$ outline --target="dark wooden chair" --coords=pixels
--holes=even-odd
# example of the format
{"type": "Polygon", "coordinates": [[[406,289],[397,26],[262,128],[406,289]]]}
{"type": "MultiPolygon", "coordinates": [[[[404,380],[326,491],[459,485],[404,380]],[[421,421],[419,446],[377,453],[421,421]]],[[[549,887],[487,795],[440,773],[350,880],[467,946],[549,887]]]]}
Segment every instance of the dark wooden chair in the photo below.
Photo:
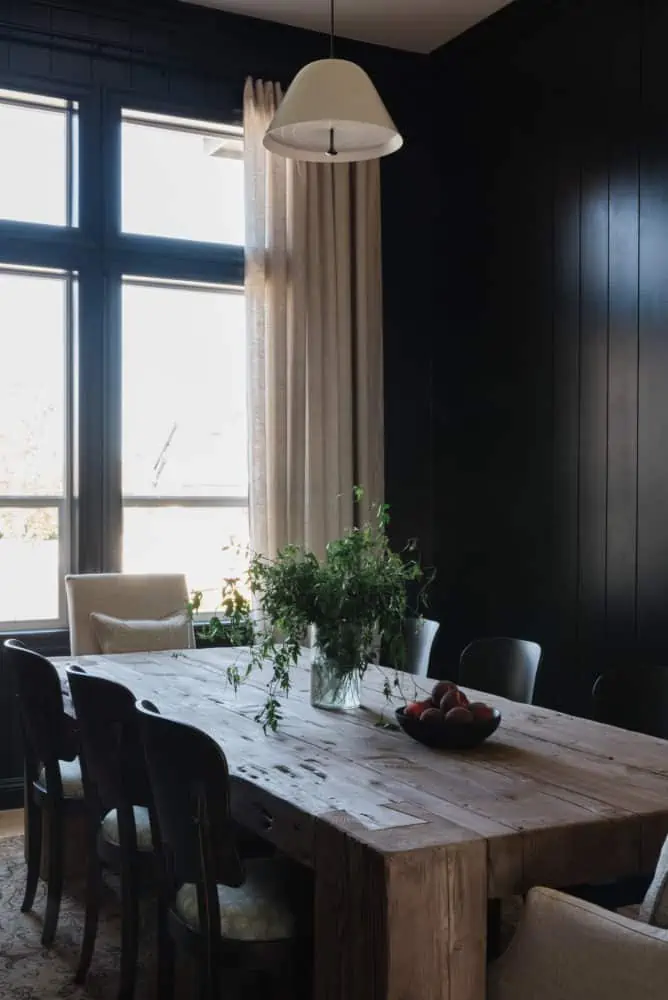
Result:
{"type": "Polygon", "coordinates": [[[459,668],[459,684],[530,705],[533,701],[535,683],[542,656],[542,649],[536,642],[506,637],[497,637],[474,640],[461,653],[459,668]]]}
{"type": "Polygon", "coordinates": [[[668,740],[668,667],[623,667],[610,670],[598,677],[593,686],[592,695],[594,718],[600,722],[668,740]]]}
{"type": "Polygon", "coordinates": [[[80,666],[68,668],[67,675],[80,733],[81,766],[88,821],[88,862],[85,927],[76,982],[84,983],[94,952],[100,904],[102,873],[103,866],[120,876],[122,924],[119,1000],[131,1000],[134,994],[137,968],[139,929],[139,900],[142,887],[152,884],[157,890],[157,871],[148,810],[149,786],[133,694],[122,685],[111,680],[86,673],[80,666]]]}
{"type": "MultiPolygon", "coordinates": [[[[535,683],[542,655],[541,647],[536,642],[506,637],[491,637],[472,641],[461,653],[458,680],[461,685],[519,702],[531,704],[533,700],[535,683]]],[[[500,951],[502,913],[500,900],[490,900],[488,904],[488,958],[495,958],[500,951]]]]}
{"type": "MultiPolygon", "coordinates": [[[[597,677],[592,690],[593,715],[595,719],[602,723],[668,740],[668,668],[624,666],[612,669],[597,677]]],[[[643,899],[651,880],[651,872],[602,884],[567,887],[572,894],[609,909],[617,909],[638,903],[643,899]]]]}
{"type": "Polygon", "coordinates": [[[274,859],[241,860],[230,812],[230,784],[226,758],[216,742],[196,728],[161,716],[151,703],[140,702],[138,708],[151,788],[153,833],[163,873],[159,943],[159,963],[162,981],[161,1000],[173,994],[173,945],[178,943],[191,951],[199,963],[202,1000],[218,1000],[222,979],[235,976],[268,979],[272,987],[263,996],[294,998],[310,984],[294,982],[297,972],[309,979],[310,955],[305,946],[308,936],[299,919],[305,910],[302,874],[298,866],[274,859]]]}
{"type": "Polygon", "coordinates": [[[24,745],[24,771],[27,849],[27,882],[21,909],[25,913],[32,908],[39,879],[44,828],[48,838],[47,902],[41,942],[48,948],[53,942],[57,927],[62,893],[64,860],[63,829],[68,815],[82,812],[84,807],[82,780],[77,754],[78,746],[76,728],[72,720],[66,715],[57,671],[48,659],[26,647],[16,639],[4,642],[4,660],[10,673],[17,698],[24,745]]]}

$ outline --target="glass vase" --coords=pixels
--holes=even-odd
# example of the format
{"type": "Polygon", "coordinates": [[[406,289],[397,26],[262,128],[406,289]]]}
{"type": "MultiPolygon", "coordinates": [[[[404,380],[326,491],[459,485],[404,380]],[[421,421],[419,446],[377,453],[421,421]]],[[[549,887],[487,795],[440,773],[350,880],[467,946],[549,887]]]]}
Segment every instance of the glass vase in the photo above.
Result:
{"type": "Polygon", "coordinates": [[[361,687],[360,669],[343,667],[338,661],[326,656],[316,646],[311,665],[311,704],[318,708],[335,711],[355,709],[360,707],[361,687]]]}

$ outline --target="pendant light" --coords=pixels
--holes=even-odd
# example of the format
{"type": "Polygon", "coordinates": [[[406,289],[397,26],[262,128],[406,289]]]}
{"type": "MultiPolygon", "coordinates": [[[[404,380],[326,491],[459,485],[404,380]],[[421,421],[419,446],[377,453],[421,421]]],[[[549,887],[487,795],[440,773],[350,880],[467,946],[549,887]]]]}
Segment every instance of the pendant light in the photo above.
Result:
{"type": "Polygon", "coordinates": [[[334,0],[330,0],[330,58],[312,62],[300,70],[287,91],[264,137],[264,146],[272,152],[291,159],[325,162],[345,162],[375,159],[393,153],[402,146],[403,140],[367,73],[355,63],[334,57],[334,0]]]}

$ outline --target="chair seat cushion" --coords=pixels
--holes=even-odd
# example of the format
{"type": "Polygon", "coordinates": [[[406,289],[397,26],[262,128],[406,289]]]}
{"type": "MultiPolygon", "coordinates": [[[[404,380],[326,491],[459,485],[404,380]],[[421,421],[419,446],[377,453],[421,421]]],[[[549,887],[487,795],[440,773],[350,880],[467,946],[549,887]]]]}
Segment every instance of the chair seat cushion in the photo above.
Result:
{"type": "MultiPolygon", "coordinates": [[[[133,810],[137,839],[137,847],[139,851],[153,851],[153,846],[148,808],[141,806],[133,806],[133,810]]],[[[117,848],[120,844],[117,809],[113,809],[104,816],[101,827],[102,838],[117,848]]]]}
{"type": "Polygon", "coordinates": [[[661,851],[654,875],[641,907],[639,916],[642,921],[661,928],[668,928],[668,837],[661,851]]]}
{"type": "MultiPolygon", "coordinates": [[[[280,863],[271,859],[249,860],[246,865],[247,878],[243,885],[235,888],[223,885],[217,887],[220,910],[221,936],[226,939],[244,941],[272,941],[289,939],[295,934],[295,916],[290,900],[288,868],[280,863]]],[[[187,883],[177,893],[175,907],[177,914],[192,928],[199,929],[199,922],[196,885],[187,883]]]]}
{"type": "Polygon", "coordinates": [[[162,619],[153,620],[145,619],[122,619],[91,611],[90,618],[91,625],[103,654],[113,654],[186,649],[192,647],[192,624],[184,611],[162,619]]]}
{"type": "MultiPolygon", "coordinates": [[[[69,799],[81,799],[84,795],[80,765],[78,759],[70,761],[60,761],[59,765],[64,798],[69,799]]],[[[41,767],[38,777],[38,783],[42,788],[46,788],[46,768],[41,767]]]]}

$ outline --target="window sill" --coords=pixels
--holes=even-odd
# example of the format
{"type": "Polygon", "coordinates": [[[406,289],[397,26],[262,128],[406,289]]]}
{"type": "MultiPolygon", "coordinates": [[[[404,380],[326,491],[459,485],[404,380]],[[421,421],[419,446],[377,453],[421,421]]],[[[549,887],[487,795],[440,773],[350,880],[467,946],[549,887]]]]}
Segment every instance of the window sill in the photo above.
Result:
{"type": "Polygon", "coordinates": [[[61,628],[24,630],[18,629],[0,631],[0,643],[9,639],[18,639],[37,652],[51,656],[68,655],[70,650],[69,641],[69,632],[68,628],[61,628]]]}

